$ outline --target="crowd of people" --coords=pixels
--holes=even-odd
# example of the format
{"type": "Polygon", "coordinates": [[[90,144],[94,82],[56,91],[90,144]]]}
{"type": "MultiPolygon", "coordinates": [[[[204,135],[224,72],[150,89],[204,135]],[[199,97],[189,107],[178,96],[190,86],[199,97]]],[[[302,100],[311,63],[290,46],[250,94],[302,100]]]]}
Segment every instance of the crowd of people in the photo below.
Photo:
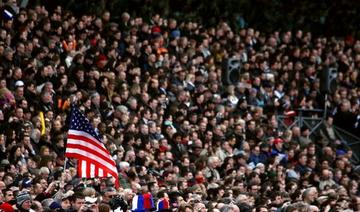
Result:
{"type": "MultiPolygon", "coordinates": [[[[334,132],[334,124],[358,135],[360,131],[360,42],[354,38],[340,38],[312,37],[311,32],[295,31],[275,31],[268,35],[252,28],[245,28],[235,31],[224,20],[209,28],[194,21],[181,22],[154,13],[149,20],[122,13],[120,21],[113,22],[111,13],[105,10],[100,17],[90,14],[74,14],[59,6],[49,12],[44,5],[27,5],[25,1],[8,0],[2,7],[0,34],[0,211],[108,211],[117,209],[136,211],[283,211],[360,211],[359,181],[360,169],[352,160],[353,153],[334,132]],[[113,178],[80,179],[77,174],[76,161],[64,157],[71,104],[76,104],[88,119],[113,157],[119,172],[120,188],[115,188],[113,178]],[[324,126],[315,134],[306,126],[280,127],[277,116],[294,114],[298,108],[310,110],[325,107],[327,112],[324,126]],[[328,94],[327,101],[320,89],[321,72],[330,67],[338,70],[336,91],[328,94]],[[230,60],[240,61],[238,80],[225,77],[230,60]]],[[[309,112],[309,116],[322,116],[309,112]]]]}

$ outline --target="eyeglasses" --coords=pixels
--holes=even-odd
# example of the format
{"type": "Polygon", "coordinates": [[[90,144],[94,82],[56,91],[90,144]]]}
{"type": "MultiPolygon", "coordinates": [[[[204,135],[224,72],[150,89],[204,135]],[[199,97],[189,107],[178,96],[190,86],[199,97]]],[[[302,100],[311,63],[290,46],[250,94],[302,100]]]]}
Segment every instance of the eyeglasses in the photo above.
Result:
{"type": "Polygon", "coordinates": [[[117,196],[118,195],[113,194],[111,195],[106,195],[106,197],[111,198],[113,198],[117,196]]]}

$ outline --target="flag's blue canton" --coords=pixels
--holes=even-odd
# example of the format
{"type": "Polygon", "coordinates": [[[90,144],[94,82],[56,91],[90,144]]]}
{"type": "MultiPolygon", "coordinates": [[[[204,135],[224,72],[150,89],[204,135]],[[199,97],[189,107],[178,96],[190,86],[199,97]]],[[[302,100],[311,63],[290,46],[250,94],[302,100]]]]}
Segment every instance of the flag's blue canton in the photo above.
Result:
{"type": "Polygon", "coordinates": [[[72,109],[72,113],[70,125],[70,129],[79,131],[83,131],[89,134],[94,137],[99,141],[101,142],[101,140],[98,134],[99,133],[96,133],[94,129],[91,125],[87,118],[80,112],[78,108],[74,106],[72,109]]]}

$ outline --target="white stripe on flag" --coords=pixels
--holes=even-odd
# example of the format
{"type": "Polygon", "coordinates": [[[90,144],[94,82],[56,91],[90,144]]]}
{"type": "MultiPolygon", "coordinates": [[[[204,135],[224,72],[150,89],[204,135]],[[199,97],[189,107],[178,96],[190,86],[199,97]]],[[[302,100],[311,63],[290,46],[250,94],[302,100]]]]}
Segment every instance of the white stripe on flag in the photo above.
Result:
{"type": "Polygon", "coordinates": [[[103,177],[104,176],[103,169],[101,168],[99,168],[98,173],[99,177],[103,177]]]}
{"type": "Polygon", "coordinates": [[[95,138],[93,138],[95,137],[86,132],[72,129],[71,128],[68,132],[69,135],[73,134],[71,135],[83,136],[92,140],[98,144],[100,148],[101,146],[103,149],[103,150],[107,151],[103,143],[102,143],[95,138]]]}
{"type": "Polygon", "coordinates": [[[94,178],[95,176],[95,165],[91,163],[90,164],[90,178],[94,178]]]}
{"type": "Polygon", "coordinates": [[[134,198],[133,196],[132,205],[132,210],[136,210],[138,207],[138,196],[137,194],[134,198]]]}
{"type": "Polygon", "coordinates": [[[117,171],[116,166],[113,165],[104,160],[96,155],[90,153],[80,149],[68,149],[67,152],[70,153],[78,154],[83,156],[89,159],[96,161],[104,166],[110,170],[116,173],[117,173],[117,171]]]}
{"type": "Polygon", "coordinates": [[[88,175],[86,174],[87,166],[87,161],[82,160],[81,162],[82,170],[81,168],[82,172],[83,173],[81,173],[83,178],[85,177],[89,177],[85,175],[88,175]]]}
{"type": "Polygon", "coordinates": [[[67,141],[69,145],[70,144],[81,145],[92,149],[96,151],[100,154],[104,156],[105,157],[109,157],[109,154],[105,152],[97,146],[94,145],[88,142],[81,140],[77,140],[69,138],[67,141]]]}

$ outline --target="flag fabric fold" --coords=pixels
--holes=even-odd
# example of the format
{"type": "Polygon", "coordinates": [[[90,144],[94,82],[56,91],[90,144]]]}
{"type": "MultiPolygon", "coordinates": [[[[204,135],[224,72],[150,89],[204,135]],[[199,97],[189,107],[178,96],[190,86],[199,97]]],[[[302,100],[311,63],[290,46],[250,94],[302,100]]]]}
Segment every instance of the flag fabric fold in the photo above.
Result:
{"type": "Polygon", "coordinates": [[[157,210],[155,211],[164,211],[170,209],[170,204],[168,199],[164,198],[163,198],[159,200],[157,204],[157,210]]]}
{"type": "Polygon", "coordinates": [[[139,194],[133,197],[132,202],[132,211],[135,212],[144,212],[149,211],[152,209],[154,209],[154,203],[152,195],[149,193],[145,193],[147,194],[139,194]]]}
{"type": "Polygon", "coordinates": [[[40,118],[41,128],[41,134],[42,136],[46,134],[46,128],[44,114],[42,111],[39,113],[40,118]]]}
{"type": "Polygon", "coordinates": [[[118,171],[116,165],[109,152],[101,141],[99,136],[88,120],[80,111],[76,106],[73,106],[71,111],[70,120],[70,125],[68,133],[67,140],[65,156],[69,158],[73,158],[78,159],[78,164],[77,168],[78,174],[80,178],[110,177],[111,176],[115,178],[115,186],[119,188],[118,171]]]}

